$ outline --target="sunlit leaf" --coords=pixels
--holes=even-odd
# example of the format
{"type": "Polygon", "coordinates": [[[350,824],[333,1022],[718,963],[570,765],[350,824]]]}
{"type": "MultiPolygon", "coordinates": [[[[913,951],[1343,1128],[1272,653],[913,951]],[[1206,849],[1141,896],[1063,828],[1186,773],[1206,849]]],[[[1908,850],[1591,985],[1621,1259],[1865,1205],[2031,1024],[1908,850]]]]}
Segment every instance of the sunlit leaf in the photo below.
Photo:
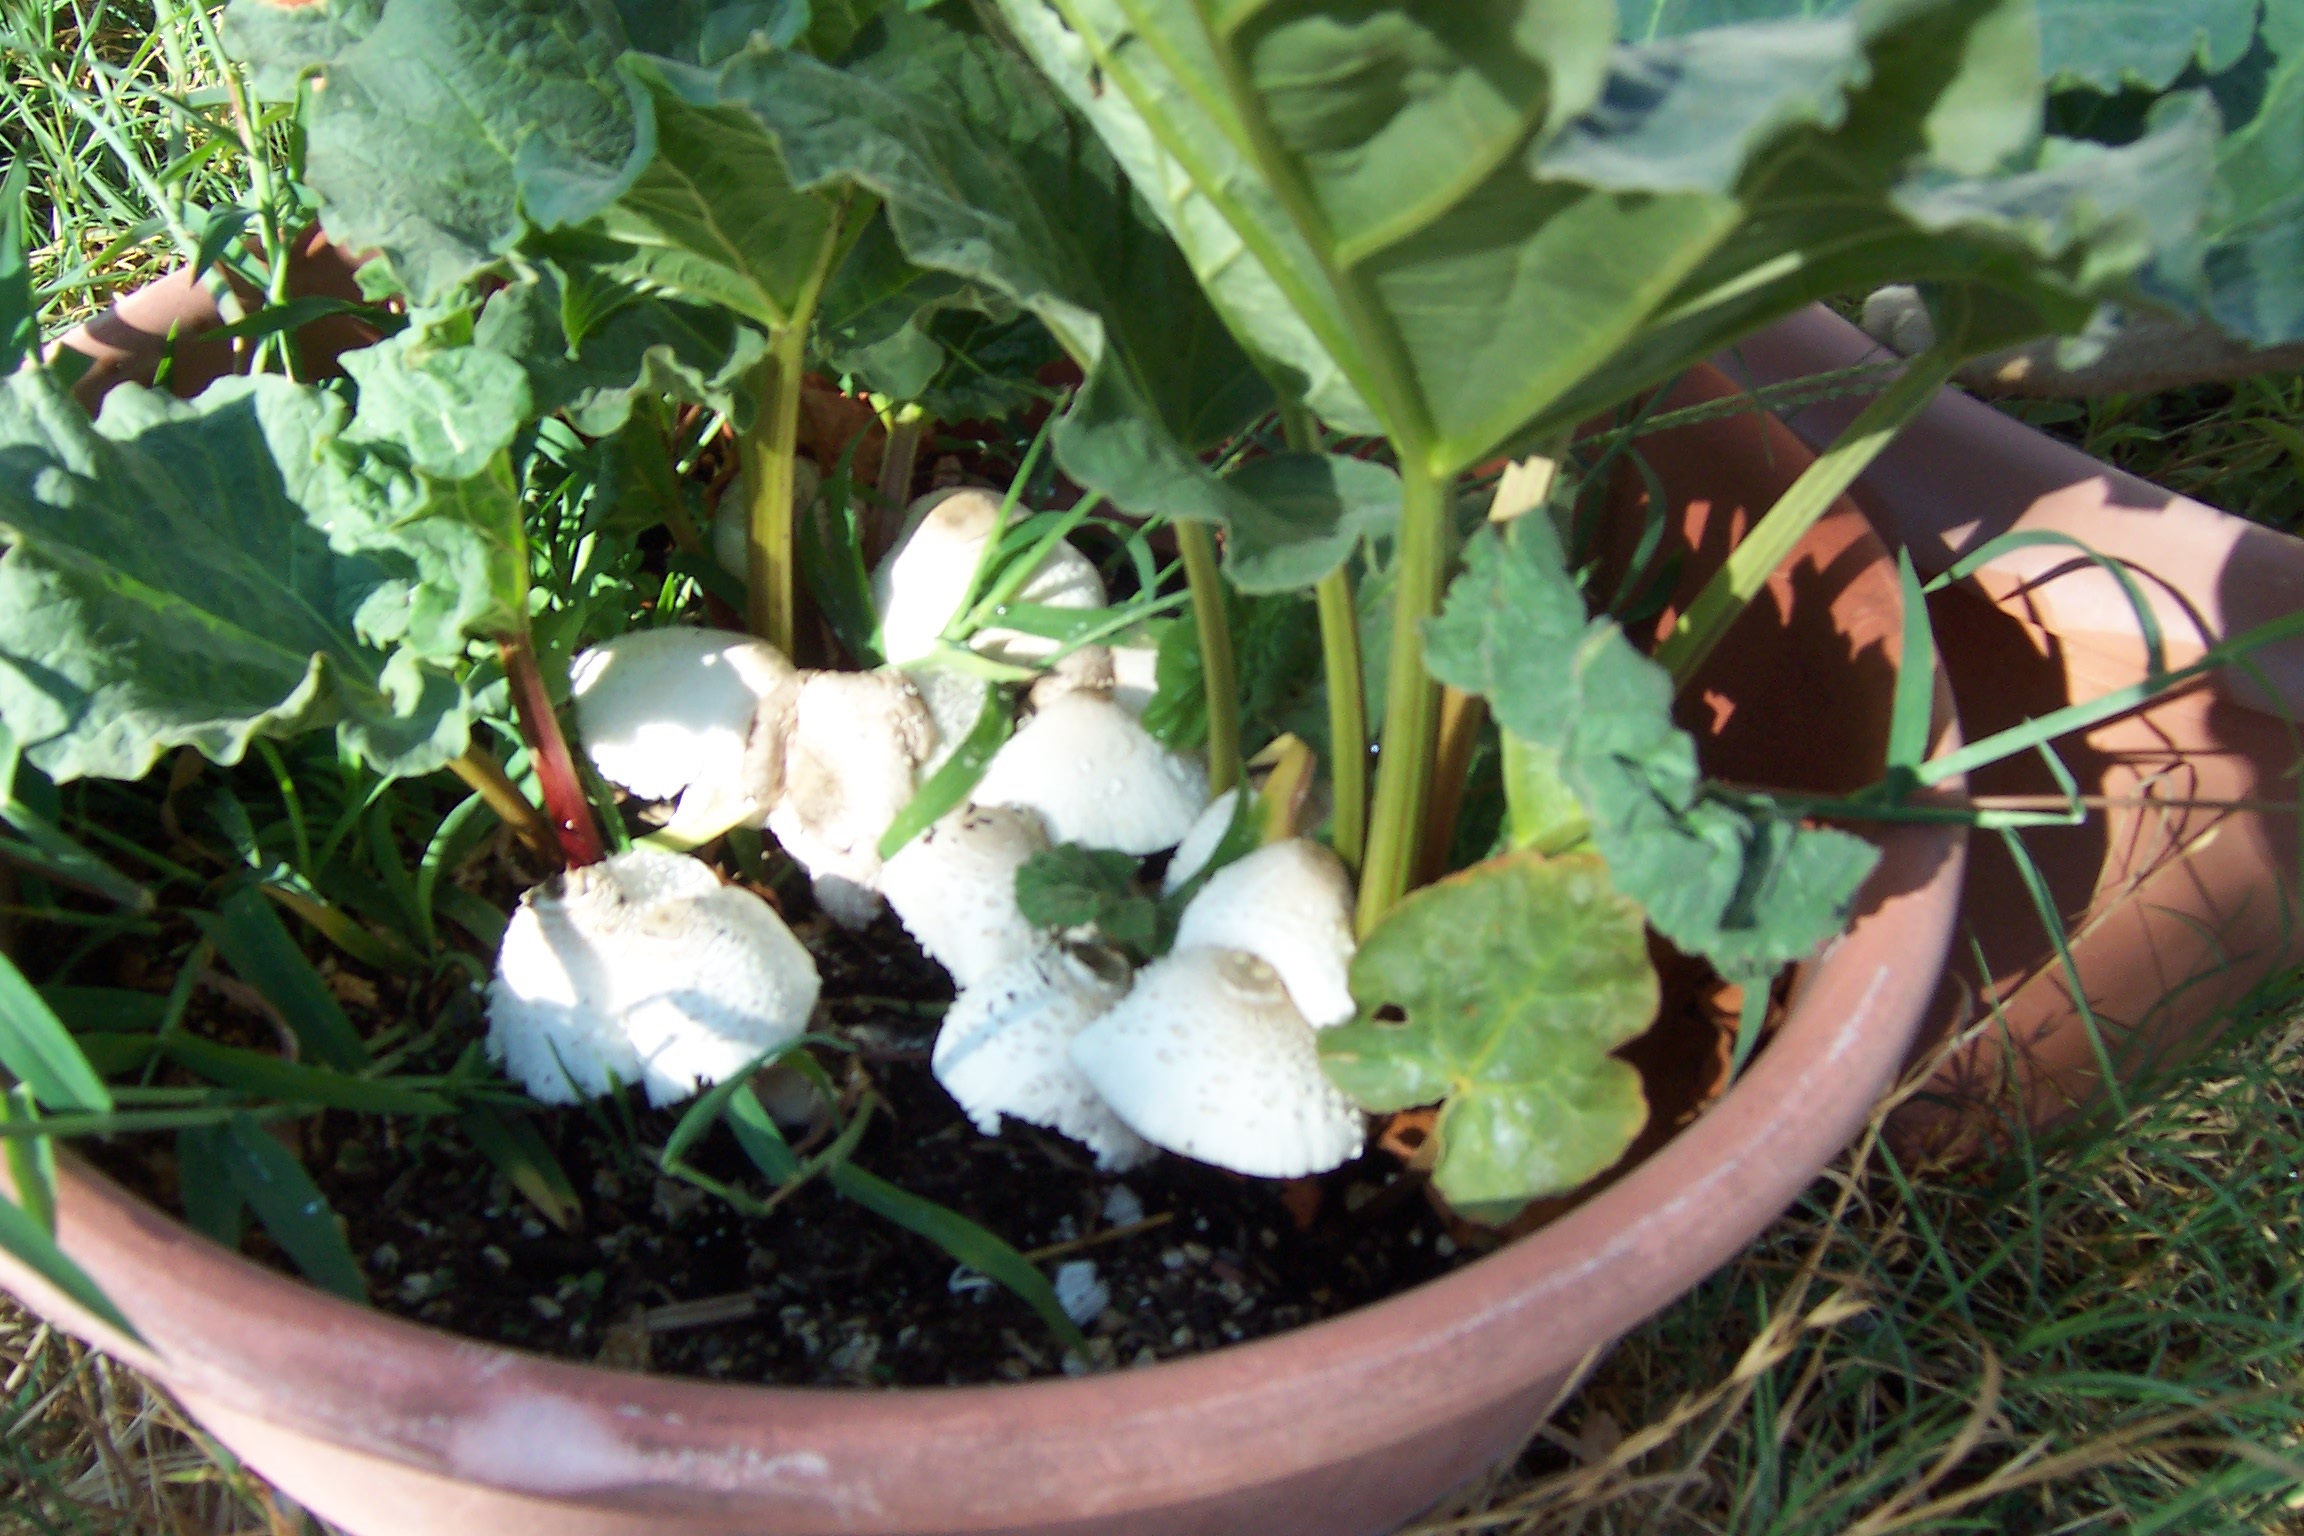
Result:
{"type": "Polygon", "coordinates": [[[1323,1068],[1361,1106],[1378,1113],[1438,1103],[1436,1185],[1459,1213],[1500,1222],[1533,1198],[1574,1188],[1614,1163],[1647,1121],[1638,1073],[1608,1053],[1651,1027],[1660,997],[1637,904],[1615,891],[1600,860],[1583,854],[1554,859],[1524,851],[1489,861],[1411,895],[1361,946],[1350,971],[1359,1018],[1319,1036],[1323,1068]]]}
{"type": "Polygon", "coordinates": [[[0,954],[0,1063],[15,1080],[29,1088],[42,1106],[51,1111],[109,1112],[113,1107],[112,1095],[84,1057],[62,1021],[5,954],[0,954]]]}

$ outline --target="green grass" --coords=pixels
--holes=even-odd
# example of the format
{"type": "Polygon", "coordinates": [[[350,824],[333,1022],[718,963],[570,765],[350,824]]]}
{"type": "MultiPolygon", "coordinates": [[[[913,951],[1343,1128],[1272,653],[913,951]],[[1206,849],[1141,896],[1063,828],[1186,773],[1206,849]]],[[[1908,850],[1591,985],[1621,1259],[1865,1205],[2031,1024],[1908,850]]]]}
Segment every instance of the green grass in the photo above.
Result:
{"type": "MultiPolygon", "coordinates": [[[[2272,988],[2235,1038],[2137,1102],[2128,1119],[1979,1170],[1902,1169],[1872,1132],[1733,1265],[1617,1347],[1523,1458],[1417,1532],[1733,1533],[1738,1536],[1908,1532],[2163,1532],[2183,1536],[2304,1530],[2303,1390],[2304,1036],[2297,993],[2272,988]]],[[[288,148],[277,126],[244,118],[204,18],[177,5],[90,4],[16,4],[0,14],[0,136],[33,162],[35,258],[49,335],[203,249],[222,252],[262,288],[287,205],[288,148]]],[[[311,1528],[136,1377],[0,1303],[0,1533],[283,1533],[311,1528]]],[[[2024,405],[2019,413],[2172,488],[2286,528],[2304,515],[2304,377],[2290,375],[2156,396],[2024,405]]],[[[260,839],[329,838],[335,803],[315,784],[300,811],[312,825],[261,819],[260,839]]],[[[266,772],[251,764],[232,779],[253,800],[266,772]]]]}

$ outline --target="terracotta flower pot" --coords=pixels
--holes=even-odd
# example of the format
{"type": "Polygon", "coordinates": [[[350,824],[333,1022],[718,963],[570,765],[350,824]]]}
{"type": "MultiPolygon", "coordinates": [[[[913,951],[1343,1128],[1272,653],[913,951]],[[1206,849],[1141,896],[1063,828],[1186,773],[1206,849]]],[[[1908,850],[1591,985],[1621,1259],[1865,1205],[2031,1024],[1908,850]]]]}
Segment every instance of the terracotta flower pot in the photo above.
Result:
{"type": "MultiPolygon", "coordinates": [[[[224,1251],[70,1159],[61,1190],[60,1239],[144,1333],[144,1345],[124,1340],[1,1260],[0,1279],[42,1312],[160,1380],[222,1441],[309,1508],[360,1536],[560,1536],[953,1532],[1375,1536],[1516,1448],[1607,1345],[1747,1245],[1845,1144],[1904,1058],[1941,969],[1961,880],[1963,836],[1944,826],[1891,828],[1851,929],[1811,964],[1775,1037],[1733,1089],[1644,1162],[1558,1221],[1436,1281],[1336,1319],[1198,1358],[1076,1380],[886,1392],[738,1387],[611,1372],[483,1345],[344,1303],[224,1251]]],[[[1693,698],[1715,754],[1744,777],[1840,788],[1877,774],[1900,626],[1893,567],[1851,507],[1827,519],[1726,644],[1693,698]]],[[[1682,525],[1713,553],[1802,467],[1807,454],[1775,423],[1748,416],[1660,437],[1648,446],[1682,525]]]]}
{"type": "MultiPolygon", "coordinates": [[[[2252,672],[2229,668],[2056,745],[2083,793],[2112,800],[2081,827],[2028,829],[2022,835],[2071,937],[2072,958],[2108,1058],[2124,1078],[2201,1046],[2252,987],[2304,958],[2298,911],[2298,716],[2304,713],[2304,642],[2257,651],[2252,672]]],[[[1884,539],[1908,548],[1922,574],[1937,574],[1966,552],[2011,529],[2058,530],[2129,566],[2163,630],[2169,667],[2185,666],[2218,642],[2304,606],[2304,543],[2128,476],[1957,392],[1946,391],[1874,465],[1854,493],[1884,539]]],[[[1969,1153],[2005,1135],[2017,1114],[2044,1128],[2102,1091],[2097,1047],[2015,861],[1997,837],[1979,838],[1952,963],[1924,1039],[1982,1020],[1982,1031],[1900,1115],[1895,1129],[1911,1152],[1969,1153]]],[[[1972,738],[2142,680],[2148,671],[2142,629],[2114,580],[2068,548],[2036,547],[2008,553],[1931,601],[1931,614],[1964,725],[1972,738]]],[[[1816,308],[1741,346],[1738,357],[1759,385],[1885,356],[1855,328],[1816,308]]],[[[1975,774],[1977,794],[2054,795],[2058,788],[2043,762],[2029,756],[1975,774]]],[[[1789,423],[1811,446],[1828,442],[1864,403],[1852,398],[1810,408],[1789,423]]]]}

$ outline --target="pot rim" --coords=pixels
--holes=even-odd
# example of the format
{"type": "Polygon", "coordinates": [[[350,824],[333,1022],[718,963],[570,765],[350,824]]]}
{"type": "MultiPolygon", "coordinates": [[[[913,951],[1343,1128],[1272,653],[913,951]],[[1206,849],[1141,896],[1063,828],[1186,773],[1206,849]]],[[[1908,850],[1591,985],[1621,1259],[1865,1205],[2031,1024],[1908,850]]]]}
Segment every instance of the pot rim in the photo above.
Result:
{"type": "MultiPolygon", "coordinates": [[[[1095,1514],[1193,1502],[1227,1490],[1275,1482],[1397,1442],[1403,1412],[1438,1422],[1442,1404],[1507,1400],[1566,1367],[1557,1341],[1564,1332],[1593,1343],[1577,1374],[1618,1338],[1748,1244],[1755,1215],[1771,1220],[1851,1138],[1902,1063],[1950,942],[1965,861],[1965,827],[1892,823],[1874,837],[1883,852],[1850,926],[1810,964],[1777,1038],[1717,1102],[1618,1182],[1554,1222],[1448,1274],[1329,1319],[1199,1356],[1083,1378],[892,1390],[742,1385],[619,1372],[469,1339],[349,1303],[221,1248],[68,1155],[60,1172],[60,1236],[130,1317],[169,1315],[169,1356],[135,1345],[35,1281],[21,1287],[42,1312],[189,1397],[424,1471],[500,1491],[765,1520],[770,1509],[801,1512],[807,1529],[916,1529],[925,1509],[940,1530],[1006,1529],[1016,1512],[987,1502],[956,1508],[938,1469],[995,1464],[1032,1505],[1095,1514]],[[900,1482],[928,1485],[914,1508],[880,1509],[877,1493],[900,1482]],[[1323,1434],[1289,1436],[1287,1420],[1318,1405],[1323,1434]],[[1151,1466],[1131,1453],[1147,1434],[1172,1452],[1151,1466]],[[1896,986],[1921,967],[1929,985],[1896,986]]],[[[1946,686],[1938,676],[1939,753],[1959,743],[1946,686]]]]}

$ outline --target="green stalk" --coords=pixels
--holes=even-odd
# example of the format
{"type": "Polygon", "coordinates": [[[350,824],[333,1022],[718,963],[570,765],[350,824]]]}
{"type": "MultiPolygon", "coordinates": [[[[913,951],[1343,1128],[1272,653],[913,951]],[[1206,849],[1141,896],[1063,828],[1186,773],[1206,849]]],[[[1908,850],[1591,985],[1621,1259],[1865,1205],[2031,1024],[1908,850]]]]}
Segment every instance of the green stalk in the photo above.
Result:
{"type": "MultiPolygon", "coordinates": [[[[1365,846],[1367,810],[1367,735],[1362,663],[1356,607],[1348,561],[1321,579],[1315,589],[1329,713],[1333,802],[1331,833],[1334,849],[1350,870],[1359,870],[1365,846]]],[[[1286,442],[1294,451],[1316,453],[1323,449],[1317,418],[1301,404],[1290,401],[1280,407],[1286,442]]]]}
{"type": "Polygon", "coordinates": [[[1940,345],[1915,357],[1898,378],[1870,402],[1821,456],[1786,490],[1707,583],[1657,650],[1654,658],[1671,672],[1676,684],[1687,683],[1748,604],[1827,510],[1857,479],[1896,435],[1933,400],[1967,352],[1940,345]]]}
{"type": "Polygon", "coordinates": [[[1209,784],[1212,793],[1220,794],[1241,783],[1241,750],[1236,673],[1224,593],[1213,536],[1205,525],[1181,520],[1174,525],[1189,585],[1203,668],[1208,721],[1209,784]]]}
{"type": "Polygon", "coordinates": [[[1439,685],[1424,669],[1422,622],[1438,611],[1444,585],[1449,529],[1448,505],[1454,477],[1435,474],[1421,458],[1407,457],[1401,462],[1403,502],[1397,546],[1393,625],[1386,688],[1387,709],[1368,842],[1360,879],[1357,928],[1365,938],[1405,895],[1417,861],[1417,846],[1430,790],[1438,720],[1439,685]]]}
{"type": "Polygon", "coordinates": [[[747,590],[748,621],[753,633],[792,657],[796,638],[797,566],[794,541],[793,475],[807,338],[820,296],[834,266],[849,247],[850,208],[845,204],[835,212],[821,238],[816,259],[795,300],[785,324],[772,332],[769,354],[753,376],[760,414],[752,429],[739,439],[739,462],[748,499],[747,590]]]}
{"type": "Polygon", "coordinates": [[[807,323],[797,320],[773,334],[769,355],[754,375],[761,416],[739,442],[740,467],[749,500],[747,558],[748,623],[753,632],[790,657],[795,643],[796,568],[793,521],[793,462],[796,451],[807,323]]]}

